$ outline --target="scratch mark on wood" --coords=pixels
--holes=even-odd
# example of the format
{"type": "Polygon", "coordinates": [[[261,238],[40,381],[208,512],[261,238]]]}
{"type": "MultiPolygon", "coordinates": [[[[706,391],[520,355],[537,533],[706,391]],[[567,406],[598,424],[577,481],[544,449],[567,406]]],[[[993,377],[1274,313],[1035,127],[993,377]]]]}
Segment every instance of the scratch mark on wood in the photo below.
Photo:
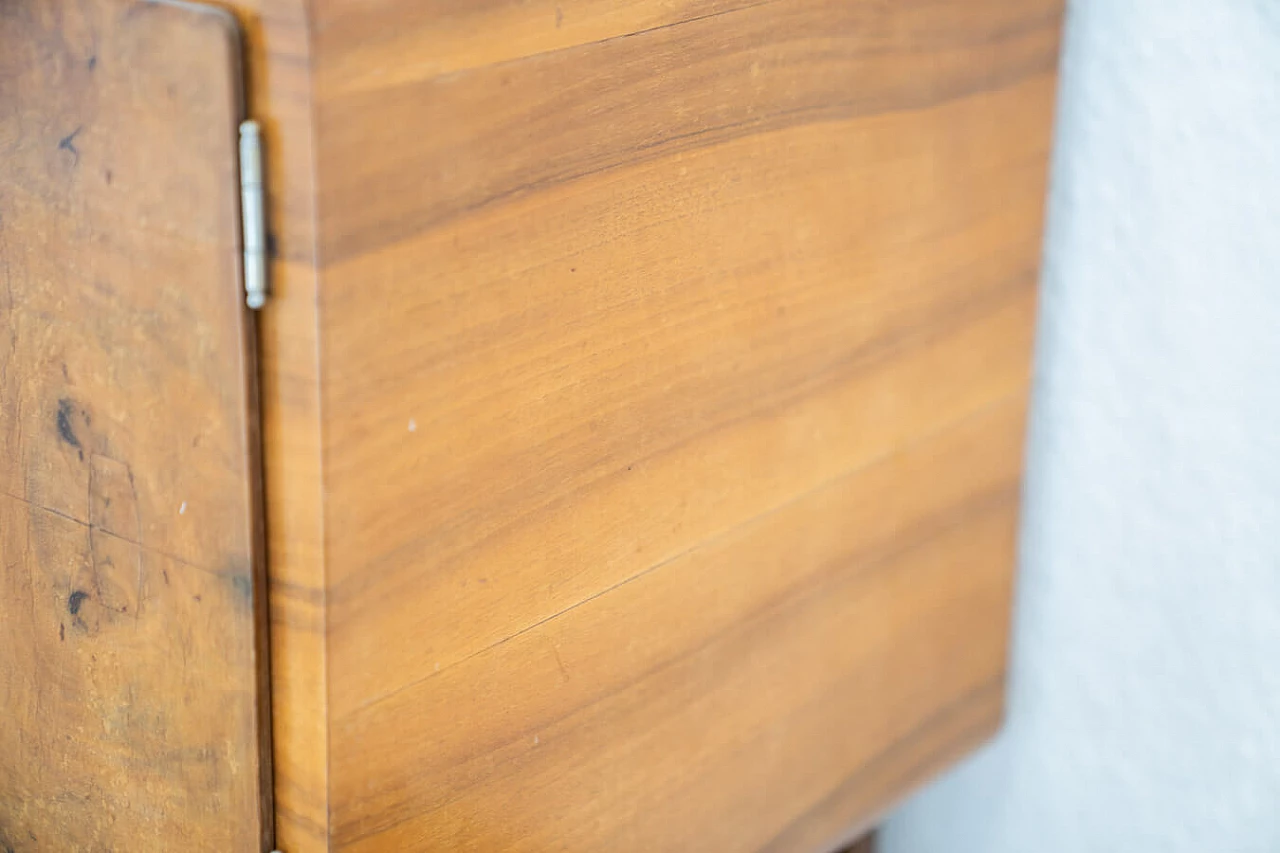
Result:
{"type": "Polygon", "coordinates": [[[142,543],[142,529],[139,504],[137,497],[137,492],[132,468],[126,465],[126,472],[129,485],[130,496],[132,500],[135,529],[135,538],[139,544],[136,550],[136,602],[134,614],[135,630],[140,618],[145,597],[144,550],[142,543]]]}
{"type": "MultiPolygon", "coordinates": [[[[91,571],[96,575],[97,569],[96,565],[97,559],[94,532],[95,528],[94,521],[94,478],[95,467],[93,463],[93,455],[91,451],[89,463],[86,503],[88,522],[86,529],[86,534],[88,546],[88,558],[91,571]]],[[[75,603],[75,610],[72,615],[77,616],[82,598],[75,603]]],[[[87,628],[84,622],[77,617],[76,622],[83,628],[87,628]]],[[[72,600],[76,597],[77,592],[73,591],[71,596],[72,600]]],[[[84,593],[78,593],[83,597],[84,593]]]]}
{"type": "Polygon", "coordinates": [[[566,682],[570,680],[568,671],[560,655],[557,645],[553,642],[550,643],[555,660],[559,670],[563,678],[566,682]]]}
{"type": "Polygon", "coordinates": [[[0,489],[0,496],[23,504],[35,510],[47,513],[84,528],[93,528],[95,532],[134,546],[154,555],[195,570],[219,577],[223,576],[225,572],[152,546],[146,545],[128,536],[106,529],[98,524],[89,522],[59,510],[0,489]]]}

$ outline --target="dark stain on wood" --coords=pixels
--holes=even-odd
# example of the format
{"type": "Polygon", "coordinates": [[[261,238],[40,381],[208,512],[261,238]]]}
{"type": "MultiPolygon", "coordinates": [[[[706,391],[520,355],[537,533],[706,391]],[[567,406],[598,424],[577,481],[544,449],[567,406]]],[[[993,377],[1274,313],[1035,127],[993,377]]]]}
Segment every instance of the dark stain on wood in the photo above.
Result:
{"type": "MultiPolygon", "coordinates": [[[[59,399],[56,421],[57,432],[62,441],[76,450],[80,459],[84,459],[83,447],[75,432],[72,422],[72,417],[76,410],[75,404],[67,398],[59,399]]],[[[67,368],[63,364],[64,375],[67,368]]]]}
{"type": "Polygon", "coordinates": [[[237,599],[246,605],[251,607],[253,602],[253,583],[251,577],[247,574],[236,574],[231,576],[231,583],[233,588],[237,595],[237,599]]]}
{"type": "Polygon", "coordinates": [[[78,615],[81,609],[83,603],[88,596],[88,593],[78,590],[71,592],[68,601],[68,612],[72,615],[78,615]]]}
{"type": "Polygon", "coordinates": [[[60,140],[58,146],[58,150],[64,150],[72,154],[74,159],[73,161],[74,165],[79,165],[80,153],[74,144],[74,140],[82,131],[84,126],[79,126],[74,130],[60,140]]]}

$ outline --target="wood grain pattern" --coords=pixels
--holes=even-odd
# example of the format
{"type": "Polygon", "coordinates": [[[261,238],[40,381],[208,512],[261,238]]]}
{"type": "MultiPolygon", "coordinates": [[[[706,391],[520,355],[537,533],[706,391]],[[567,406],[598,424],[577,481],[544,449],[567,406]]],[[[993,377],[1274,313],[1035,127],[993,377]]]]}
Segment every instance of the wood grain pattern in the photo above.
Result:
{"type": "Polygon", "coordinates": [[[271,843],[270,769],[259,738],[265,731],[260,564],[251,354],[239,290],[235,131],[241,110],[238,37],[227,15],[180,5],[61,0],[38,4],[5,4],[0,15],[0,237],[0,401],[0,708],[0,848],[11,850],[254,850],[271,843]]]}
{"type": "MultiPolygon", "coordinates": [[[[1003,663],[1002,624],[972,625],[974,613],[1000,614],[1007,606],[1016,467],[985,446],[991,437],[1016,444],[1021,400],[1007,400],[960,432],[831,483],[573,609],[431,677],[420,690],[405,690],[334,730],[335,833],[360,839],[351,849],[547,848],[564,843],[576,849],[754,849],[785,828],[798,804],[817,802],[884,748],[910,737],[935,702],[950,704],[998,684],[1003,663]],[[922,475],[951,476],[947,493],[926,495],[914,482],[922,475]],[[371,756],[377,756],[377,777],[365,775],[371,756]]],[[[895,791],[870,778],[864,795],[882,808],[895,791]]]]}
{"type": "Polygon", "coordinates": [[[330,543],[332,657],[344,675],[332,684],[333,712],[339,716],[622,580],[891,447],[908,431],[943,421],[1024,381],[1031,315],[995,314],[989,336],[966,335],[941,353],[921,345],[963,318],[983,316],[1032,283],[1038,230],[1021,227],[1023,213],[1000,202],[1041,182],[1041,163],[1003,162],[990,133],[965,148],[980,162],[955,167],[944,192],[903,193],[874,166],[864,171],[835,165],[867,156],[855,133],[843,141],[774,140],[797,155],[777,160],[770,151],[743,151],[745,162],[763,164],[765,190],[729,179],[718,209],[743,232],[714,235],[694,190],[680,190],[679,170],[693,183],[719,176],[716,163],[682,165],[618,177],[599,202],[583,210],[578,197],[551,197],[560,216],[546,216],[540,203],[517,211],[525,231],[481,217],[439,237],[328,271],[330,283],[352,268],[363,286],[351,301],[330,290],[330,307],[345,320],[331,338],[346,356],[329,364],[325,384],[346,416],[328,422],[330,499],[360,495],[341,510],[344,528],[368,533],[330,543]],[[627,237],[624,250],[650,260],[642,269],[628,268],[613,240],[578,246],[572,238],[602,218],[627,237]],[[430,272],[429,287],[393,271],[423,269],[432,251],[457,243],[457,265],[430,272]],[[432,643],[387,643],[360,618],[374,613],[381,630],[398,633],[429,622],[432,643]],[[478,246],[518,243],[529,253],[496,257],[494,271],[484,270],[478,246]],[[894,234],[904,221],[952,251],[919,253],[912,235],[894,234]],[[857,197],[878,214],[852,230],[841,205],[857,197]],[[412,334],[387,335],[383,305],[395,305],[412,334]],[[552,337],[537,334],[564,315],[576,318],[552,337]],[[974,211],[973,197],[990,199],[994,209],[974,211]],[[420,558],[429,545],[433,568],[425,573],[420,558]],[[797,243],[805,251],[770,262],[797,243]],[[497,574],[504,579],[498,588],[479,581],[497,574]],[[442,363],[452,373],[427,382],[442,363]],[[582,506],[564,506],[576,490],[582,506]],[[778,209],[798,211],[780,222],[778,209]],[[867,371],[884,359],[887,371],[867,371]]]}
{"type": "Polygon", "coordinates": [[[1056,62],[1057,2],[903,3],[888,9],[880,3],[790,0],[757,5],[615,40],[607,40],[477,69],[350,94],[324,92],[318,107],[322,175],[320,231],[326,262],[401,239],[468,211],[602,171],[781,129],[804,126],[817,135],[821,126],[862,115],[919,110],[1053,71],[1056,62]]]}
{"type": "Polygon", "coordinates": [[[489,0],[375,0],[358,4],[336,0],[321,0],[314,5],[319,22],[316,35],[317,49],[325,61],[315,70],[320,84],[328,94],[375,90],[436,77],[446,73],[500,63],[561,49],[655,30],[757,4],[760,0],[489,0]]]}
{"type": "Polygon", "coordinates": [[[341,850],[814,850],[850,839],[906,791],[992,731],[999,721],[1025,401],[1061,6],[1057,0],[676,2],[478,3],[322,0],[312,8],[315,129],[330,845],[341,850]]]}

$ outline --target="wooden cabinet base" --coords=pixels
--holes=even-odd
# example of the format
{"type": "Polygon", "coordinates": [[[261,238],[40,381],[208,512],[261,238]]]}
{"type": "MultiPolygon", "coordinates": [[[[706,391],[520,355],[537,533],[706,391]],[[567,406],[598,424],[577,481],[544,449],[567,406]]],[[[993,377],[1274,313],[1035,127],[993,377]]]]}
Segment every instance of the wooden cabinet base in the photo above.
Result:
{"type": "MultiPolygon", "coordinates": [[[[413,850],[822,851],[845,844],[913,788],[990,735],[1000,723],[1022,448],[1062,0],[770,0],[483,0],[247,0],[222,4],[242,29],[247,112],[263,127],[272,295],[258,317],[260,423],[246,379],[243,314],[220,301],[236,288],[234,156],[222,148],[167,155],[185,120],[226,95],[182,88],[196,59],[220,44],[223,85],[241,73],[224,35],[195,44],[133,28],[149,15],[212,21],[184,6],[112,0],[20,0],[0,15],[5,98],[22,106],[6,126],[0,227],[10,272],[3,387],[9,453],[1,609],[12,641],[0,654],[0,689],[29,714],[71,715],[82,730],[152,707],[193,750],[233,718],[246,720],[209,772],[226,790],[274,795],[265,831],[284,852],[413,850]],[[88,561],[83,543],[45,556],[31,552],[37,503],[71,531],[128,523],[119,548],[158,549],[193,566],[181,590],[222,608],[209,586],[224,574],[266,584],[271,646],[252,608],[158,626],[137,666],[215,678],[208,687],[161,679],[154,694],[76,702],[49,622],[35,645],[18,643],[31,590],[65,612],[79,587],[70,574],[45,589],[25,579],[88,561]],[[164,41],[111,101],[87,65],[118,34],[164,41]],[[133,109],[151,136],[128,156],[157,161],[146,176],[103,160],[106,116],[133,109]],[[108,427],[141,438],[155,434],[220,442],[201,468],[166,443],[85,445],[108,427]],[[134,258],[129,305],[95,314],[109,250],[134,258]],[[113,461],[131,465],[138,512],[96,505],[86,481],[114,490],[113,461]],[[66,83],[67,102],[17,89],[27,63],[66,83]],[[49,371],[57,341],[85,341],[85,360],[65,382],[49,371]],[[116,391],[63,394],[92,364],[113,366],[116,391]],[[191,493],[227,500],[190,534],[191,493]],[[261,529],[253,477],[259,433],[266,492],[261,529]],[[65,418],[80,447],[59,438],[60,397],[75,401],[65,418]],[[40,263],[10,260],[17,239],[31,240],[40,263]],[[256,747],[270,696],[270,758],[256,747]],[[15,48],[33,27],[46,39],[45,51],[15,48]],[[251,558],[258,530],[266,529],[266,567],[251,558]],[[55,213],[21,213],[38,193],[55,213]],[[203,639],[229,626],[234,644],[203,639]],[[272,765],[271,792],[254,781],[272,765]]],[[[31,805],[0,814],[6,844],[55,796],[68,751],[24,722],[22,764],[0,754],[0,795],[19,790],[31,805]]],[[[161,774],[146,786],[159,814],[182,816],[200,782],[161,774]]],[[[124,821],[105,835],[70,836],[63,849],[169,849],[123,841],[124,821]]],[[[187,849],[251,849],[203,827],[187,849]]],[[[161,561],[124,606],[150,608],[161,561]]],[[[117,659],[136,640],[103,632],[117,659]]],[[[215,136],[230,145],[234,120],[228,107],[215,136]]]]}

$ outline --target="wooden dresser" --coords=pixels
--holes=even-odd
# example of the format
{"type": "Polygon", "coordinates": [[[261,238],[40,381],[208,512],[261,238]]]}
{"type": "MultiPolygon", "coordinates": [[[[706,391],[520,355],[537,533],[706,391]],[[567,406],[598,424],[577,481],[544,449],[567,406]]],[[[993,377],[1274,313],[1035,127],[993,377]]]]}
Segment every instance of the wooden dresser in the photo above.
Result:
{"type": "Polygon", "coordinates": [[[859,836],[902,797],[992,734],[1001,718],[1024,428],[1062,0],[249,0],[218,5],[128,0],[8,0],[0,5],[0,735],[0,851],[828,851],[859,836]],[[246,309],[243,282],[258,259],[252,193],[243,193],[240,122],[255,120],[265,152],[264,254],[271,293],[260,311],[246,309]]]}

